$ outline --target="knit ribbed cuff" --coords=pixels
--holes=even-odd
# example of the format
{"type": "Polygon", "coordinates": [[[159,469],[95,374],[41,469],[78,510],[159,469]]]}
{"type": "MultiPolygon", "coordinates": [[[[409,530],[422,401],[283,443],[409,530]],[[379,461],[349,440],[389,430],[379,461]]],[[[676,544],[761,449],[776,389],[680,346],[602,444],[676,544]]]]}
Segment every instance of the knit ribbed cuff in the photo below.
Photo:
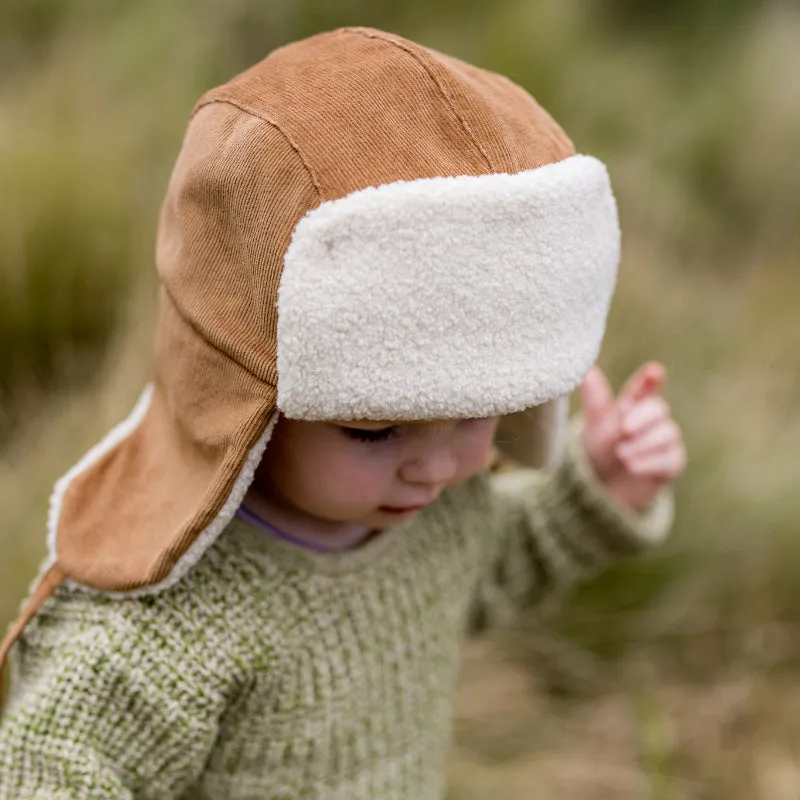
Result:
{"type": "Polygon", "coordinates": [[[672,491],[668,488],[662,489],[647,508],[638,511],[624,506],[610,496],[595,474],[589,462],[582,440],[583,418],[579,414],[570,421],[567,444],[564,459],[559,466],[553,483],[561,497],[553,498],[556,502],[571,504],[579,513],[579,518],[596,529],[609,549],[621,553],[632,553],[662,542],[668,534],[674,518],[674,500],[672,491]]]}

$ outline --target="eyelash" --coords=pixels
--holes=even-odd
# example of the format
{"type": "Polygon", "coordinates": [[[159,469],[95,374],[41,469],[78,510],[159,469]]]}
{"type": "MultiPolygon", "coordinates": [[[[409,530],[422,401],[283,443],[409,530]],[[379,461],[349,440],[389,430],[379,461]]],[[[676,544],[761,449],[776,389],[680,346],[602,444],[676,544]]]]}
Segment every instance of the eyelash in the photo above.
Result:
{"type": "Polygon", "coordinates": [[[388,441],[397,435],[397,429],[394,425],[386,428],[374,430],[367,429],[347,428],[342,429],[346,436],[357,441],[371,443],[388,441]]]}
{"type": "MultiPolygon", "coordinates": [[[[376,443],[385,442],[395,438],[400,434],[398,426],[391,426],[381,429],[363,429],[344,427],[340,428],[347,437],[356,441],[367,443],[376,443]]],[[[479,418],[469,418],[461,420],[461,423],[465,425],[473,424],[483,421],[479,418]]]]}

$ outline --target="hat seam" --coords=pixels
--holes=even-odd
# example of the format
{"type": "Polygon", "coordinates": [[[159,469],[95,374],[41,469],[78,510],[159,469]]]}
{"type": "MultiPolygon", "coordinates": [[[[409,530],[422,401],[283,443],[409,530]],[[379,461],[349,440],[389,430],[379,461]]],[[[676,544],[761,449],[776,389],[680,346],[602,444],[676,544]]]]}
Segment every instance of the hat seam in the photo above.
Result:
{"type": "Polygon", "coordinates": [[[166,284],[162,282],[161,287],[165,294],[169,299],[175,310],[185,324],[210,347],[246,372],[260,383],[265,384],[273,388],[277,389],[277,375],[273,378],[264,377],[258,374],[250,367],[245,364],[212,341],[210,337],[204,333],[184,311],[179,304],[177,300],[166,284]]]}
{"type": "Polygon", "coordinates": [[[317,193],[319,201],[323,202],[325,198],[320,183],[309,162],[298,145],[281,125],[270,117],[262,113],[258,113],[244,105],[227,98],[212,98],[208,100],[199,102],[192,113],[191,120],[204,107],[214,104],[225,104],[235,108],[251,117],[271,126],[280,133],[297,156],[305,169],[317,193]]]}
{"type": "Polygon", "coordinates": [[[361,35],[367,38],[381,40],[402,50],[412,57],[427,73],[438,89],[451,111],[460,123],[462,128],[471,142],[484,158],[487,168],[492,172],[498,172],[487,152],[478,140],[466,119],[458,110],[454,99],[447,91],[443,82],[436,75],[429,62],[420,54],[403,42],[379,32],[361,28],[345,28],[345,30],[356,35],[361,35]]]}
{"type": "MultiPolygon", "coordinates": [[[[548,117],[555,127],[543,127],[540,132],[556,147],[560,147],[563,143],[556,134],[560,134],[572,150],[575,155],[575,144],[572,139],[553,117],[547,109],[540,105],[537,99],[529,95],[530,99],[546,117],[548,117]]],[[[524,93],[528,94],[523,86],[507,75],[498,73],[497,76],[501,82],[514,89],[524,93]]]]}

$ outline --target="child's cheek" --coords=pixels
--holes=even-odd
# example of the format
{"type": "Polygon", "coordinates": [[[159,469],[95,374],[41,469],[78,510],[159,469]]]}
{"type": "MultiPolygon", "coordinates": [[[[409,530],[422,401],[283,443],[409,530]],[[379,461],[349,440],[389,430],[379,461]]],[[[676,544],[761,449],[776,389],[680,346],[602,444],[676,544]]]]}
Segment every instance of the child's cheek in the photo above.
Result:
{"type": "Polygon", "coordinates": [[[396,458],[391,448],[376,446],[369,444],[358,444],[358,449],[354,449],[345,460],[340,460],[333,471],[344,495],[351,495],[355,493],[365,498],[380,494],[387,485],[391,485],[396,469],[396,458]]]}

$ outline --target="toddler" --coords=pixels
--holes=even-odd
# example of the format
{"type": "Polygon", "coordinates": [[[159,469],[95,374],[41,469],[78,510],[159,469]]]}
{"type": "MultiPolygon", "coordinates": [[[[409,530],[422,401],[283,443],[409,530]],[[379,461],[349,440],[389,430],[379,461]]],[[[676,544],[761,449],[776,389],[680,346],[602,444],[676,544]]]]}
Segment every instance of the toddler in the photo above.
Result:
{"type": "Polygon", "coordinates": [[[528,94],[508,80],[389,34],[370,29],[342,29],[289,45],[201,99],[194,110],[162,208],[156,254],[161,286],[153,381],[130,416],[57,482],[50,507],[48,560],[22,614],[0,648],[1,659],[13,644],[13,681],[0,724],[0,799],[250,800],[306,797],[423,800],[443,797],[453,693],[464,635],[534,605],[543,595],[665,536],[672,517],[668,485],[684,468],[682,437],[659,393],[665,372],[658,363],[642,366],[616,399],[595,363],[616,278],[620,233],[606,169],[593,157],[576,155],[568,137],[528,94]],[[493,444],[500,418],[520,413],[539,442],[529,453],[552,461],[549,469],[498,469],[493,444]],[[565,398],[580,385],[585,412],[564,431],[565,398]]]}

